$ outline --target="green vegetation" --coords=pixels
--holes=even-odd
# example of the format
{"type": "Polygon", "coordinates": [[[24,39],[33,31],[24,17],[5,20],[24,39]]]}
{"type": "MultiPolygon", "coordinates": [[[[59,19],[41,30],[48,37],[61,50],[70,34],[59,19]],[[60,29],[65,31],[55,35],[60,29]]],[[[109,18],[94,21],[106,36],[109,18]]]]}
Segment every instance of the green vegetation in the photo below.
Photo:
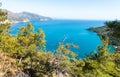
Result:
{"type": "Polygon", "coordinates": [[[109,27],[111,29],[112,33],[112,35],[118,38],[120,38],[120,21],[116,20],[114,21],[110,21],[105,23],[105,25],[109,27]]]}
{"type": "Polygon", "coordinates": [[[101,37],[103,37],[107,34],[109,38],[109,45],[114,45],[116,49],[116,51],[120,51],[120,21],[116,20],[115,21],[111,21],[105,22],[105,26],[94,28],[89,28],[88,30],[95,32],[101,37]]]}
{"type": "Polygon", "coordinates": [[[60,43],[54,55],[53,53],[46,51],[45,43],[46,45],[45,35],[42,29],[38,29],[38,30],[35,34],[32,24],[30,23],[26,26],[19,28],[19,31],[17,35],[15,36],[12,35],[8,33],[9,23],[5,22],[7,18],[7,12],[5,11],[0,10],[0,77],[45,77],[90,77],[120,77],[120,52],[117,52],[109,53],[108,45],[108,41],[109,41],[108,37],[102,39],[103,44],[102,46],[98,46],[98,52],[96,53],[91,54],[87,57],[83,59],[76,59],[76,54],[71,51],[70,48],[71,46],[76,47],[78,47],[72,44],[68,44],[68,43],[64,45],[65,44],[60,43]]]}

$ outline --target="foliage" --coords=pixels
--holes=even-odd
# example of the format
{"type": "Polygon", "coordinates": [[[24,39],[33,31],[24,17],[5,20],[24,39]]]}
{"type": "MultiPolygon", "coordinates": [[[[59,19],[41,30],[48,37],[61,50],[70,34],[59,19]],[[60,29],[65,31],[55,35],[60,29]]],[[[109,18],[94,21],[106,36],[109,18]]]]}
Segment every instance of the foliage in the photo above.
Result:
{"type": "Polygon", "coordinates": [[[7,11],[0,9],[0,77],[6,77],[15,76],[15,72],[17,71],[16,60],[17,59],[15,59],[10,56],[11,52],[9,51],[11,51],[15,48],[13,48],[14,44],[14,40],[15,40],[12,36],[8,34],[8,29],[10,26],[10,25],[7,21],[7,11]]]}
{"type": "Polygon", "coordinates": [[[118,38],[120,38],[120,21],[116,20],[114,21],[110,21],[105,23],[105,25],[109,27],[112,31],[113,33],[112,32],[113,36],[114,36],[118,38]]]}
{"type": "MultiPolygon", "coordinates": [[[[71,46],[76,47],[75,45],[67,43],[67,44],[60,43],[54,54],[50,52],[46,51],[45,43],[46,45],[45,35],[41,28],[37,30],[39,31],[35,32],[34,33],[34,29],[31,23],[27,23],[29,24],[20,28],[19,27],[19,31],[16,36],[14,36],[8,33],[9,23],[7,23],[5,19],[7,19],[6,16],[7,13],[1,10],[0,11],[0,73],[2,76],[0,77],[16,77],[14,76],[21,77],[23,75],[27,77],[46,77],[44,76],[53,77],[63,77],[61,76],[68,77],[120,77],[120,52],[114,52],[110,53],[108,47],[108,41],[109,41],[108,37],[103,38],[101,39],[103,44],[100,46],[98,46],[98,51],[97,53],[89,54],[91,55],[83,59],[76,59],[76,54],[71,51],[70,48],[71,46]]],[[[108,26],[112,29],[115,27],[110,27],[112,25],[108,26]]],[[[115,30],[118,32],[117,27],[115,30]]],[[[111,23],[107,23],[107,25],[112,23],[110,22],[111,23]]]]}

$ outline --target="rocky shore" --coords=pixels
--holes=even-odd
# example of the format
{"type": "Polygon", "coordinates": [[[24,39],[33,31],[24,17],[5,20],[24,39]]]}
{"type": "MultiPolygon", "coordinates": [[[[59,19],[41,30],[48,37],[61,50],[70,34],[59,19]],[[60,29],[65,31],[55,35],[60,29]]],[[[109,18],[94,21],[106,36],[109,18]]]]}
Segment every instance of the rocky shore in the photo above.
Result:
{"type": "Polygon", "coordinates": [[[100,37],[105,35],[106,33],[108,35],[109,39],[109,44],[114,46],[116,50],[116,51],[120,51],[120,38],[115,38],[117,37],[112,36],[112,32],[107,26],[104,26],[100,27],[96,27],[86,29],[97,33],[100,37]]]}

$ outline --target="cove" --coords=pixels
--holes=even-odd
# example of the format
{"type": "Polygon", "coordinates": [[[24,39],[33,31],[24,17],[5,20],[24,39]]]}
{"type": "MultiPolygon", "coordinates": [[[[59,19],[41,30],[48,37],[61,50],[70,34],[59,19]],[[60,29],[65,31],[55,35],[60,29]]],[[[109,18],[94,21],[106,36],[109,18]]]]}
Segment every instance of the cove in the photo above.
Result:
{"type": "MultiPolygon", "coordinates": [[[[47,50],[52,52],[54,53],[60,42],[65,43],[63,44],[68,43],[72,43],[77,45],[80,47],[77,49],[71,48],[72,51],[78,55],[78,57],[83,58],[87,55],[93,52],[97,49],[97,45],[98,47],[101,43],[99,36],[95,33],[87,30],[87,28],[94,27],[96,27],[103,26],[105,21],[93,20],[53,20],[45,21],[41,21],[35,20],[37,21],[31,21],[31,22],[34,27],[35,32],[36,30],[37,32],[38,28],[42,28],[46,36],[46,48],[47,50]]],[[[19,29],[22,25],[23,26],[27,25],[28,22],[20,22],[16,24],[13,24],[10,28],[10,29],[12,32],[10,33],[15,35],[18,31],[18,27],[19,29]]]]}

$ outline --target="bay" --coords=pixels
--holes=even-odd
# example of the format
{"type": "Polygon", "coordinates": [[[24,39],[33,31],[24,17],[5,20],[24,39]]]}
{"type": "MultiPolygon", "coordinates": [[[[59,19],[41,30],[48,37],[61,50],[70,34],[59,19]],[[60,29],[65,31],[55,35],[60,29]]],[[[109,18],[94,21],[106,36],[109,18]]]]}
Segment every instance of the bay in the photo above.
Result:
{"type": "MultiPolygon", "coordinates": [[[[37,21],[31,21],[31,22],[34,27],[35,32],[36,30],[37,32],[38,28],[42,28],[44,32],[46,35],[46,47],[47,51],[50,51],[54,53],[60,42],[65,43],[63,44],[68,43],[72,43],[77,45],[80,47],[77,49],[71,48],[71,50],[77,54],[77,55],[79,55],[77,56],[82,58],[91,53],[94,52],[101,43],[99,36],[95,33],[87,30],[87,28],[94,27],[96,27],[103,26],[105,21],[93,20],[53,20],[45,21],[41,21],[35,20],[37,21]]],[[[20,22],[16,24],[13,24],[10,28],[11,32],[12,30],[11,34],[16,34],[18,31],[18,27],[19,29],[22,25],[23,26],[27,25],[28,22],[20,22]]]]}

